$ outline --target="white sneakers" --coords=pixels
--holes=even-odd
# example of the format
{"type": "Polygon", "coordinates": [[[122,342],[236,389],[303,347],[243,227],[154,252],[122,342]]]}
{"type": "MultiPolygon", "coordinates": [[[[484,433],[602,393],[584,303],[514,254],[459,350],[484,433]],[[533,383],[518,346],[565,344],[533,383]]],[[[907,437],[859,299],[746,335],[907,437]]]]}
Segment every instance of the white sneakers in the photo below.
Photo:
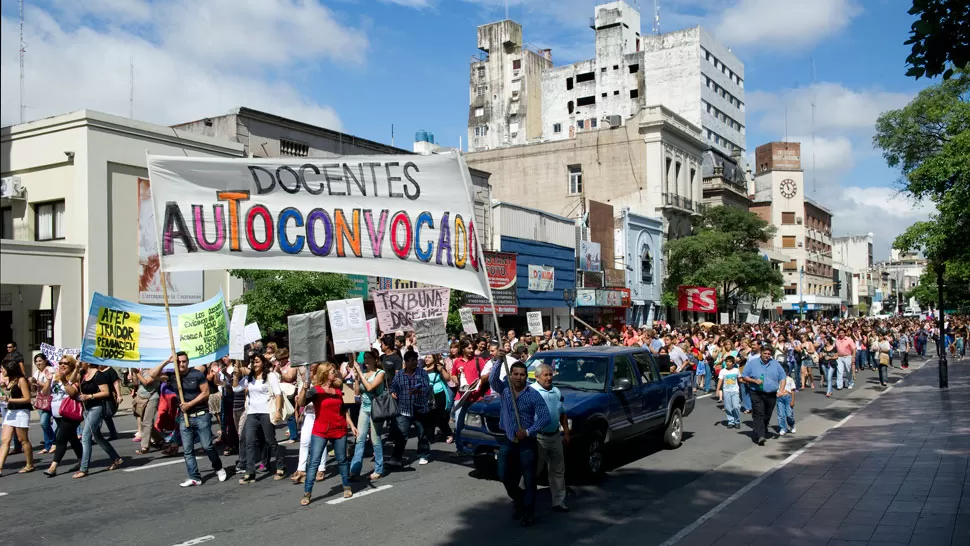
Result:
{"type": "Polygon", "coordinates": [[[797,433],[796,432],[796,428],[797,427],[793,426],[790,432],[793,434],[797,433]]]}
{"type": "Polygon", "coordinates": [[[418,464],[421,465],[425,465],[429,464],[429,460],[426,458],[420,458],[418,464]]]}
{"type": "Polygon", "coordinates": [[[181,483],[180,482],[180,487],[184,487],[182,488],[189,487],[198,486],[202,485],[202,482],[198,480],[192,479],[187,479],[187,480],[181,483]]]}
{"type": "Polygon", "coordinates": [[[778,436],[782,436],[786,435],[786,431],[784,430],[780,430],[778,434],[780,435],[778,436]]]}
{"type": "Polygon", "coordinates": [[[225,469],[221,469],[216,472],[219,482],[224,482],[227,478],[227,473],[225,469]]]}

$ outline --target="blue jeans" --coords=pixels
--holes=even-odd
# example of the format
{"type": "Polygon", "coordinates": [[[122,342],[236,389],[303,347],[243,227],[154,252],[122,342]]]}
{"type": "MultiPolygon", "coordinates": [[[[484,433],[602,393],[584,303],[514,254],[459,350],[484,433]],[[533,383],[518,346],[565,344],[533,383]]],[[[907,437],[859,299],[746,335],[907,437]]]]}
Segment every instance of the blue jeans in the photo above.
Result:
{"type": "Polygon", "coordinates": [[[706,374],[706,378],[704,386],[705,386],[705,392],[711,392],[714,390],[713,367],[711,367],[708,374],[706,374]]]}
{"type": "Polygon", "coordinates": [[[514,511],[521,515],[530,517],[534,515],[537,486],[537,441],[533,437],[513,443],[504,435],[499,438],[498,473],[513,504],[514,511]],[[520,479],[524,482],[525,487],[524,491],[519,487],[520,479]]]}
{"type": "Polygon", "coordinates": [[[55,433],[52,425],[53,421],[53,417],[51,411],[39,411],[40,417],[40,425],[43,433],[44,449],[49,451],[53,447],[55,440],[55,433]]]}
{"type": "Polygon", "coordinates": [[[332,446],[337,460],[343,486],[350,487],[350,479],[349,466],[346,457],[346,437],[333,439],[329,439],[313,435],[310,442],[308,460],[306,474],[307,478],[304,481],[304,492],[308,494],[312,493],[313,486],[316,480],[314,478],[319,469],[323,454],[327,448],[328,444],[332,446]]]}
{"type": "Polygon", "coordinates": [[[776,408],[778,416],[779,430],[781,431],[790,432],[795,426],[794,408],[791,407],[791,395],[785,395],[776,398],[776,408]]]}
{"type": "Polygon", "coordinates": [[[824,371],[826,379],[827,394],[832,394],[834,385],[833,376],[835,371],[835,367],[838,366],[837,362],[830,363],[824,363],[824,371]]]}
{"type": "Polygon", "coordinates": [[[730,426],[740,424],[741,416],[740,409],[741,401],[739,392],[734,392],[722,391],[723,395],[723,404],[727,419],[727,425],[730,426]]]}
{"type": "Polygon", "coordinates": [[[92,448],[92,440],[98,444],[106,453],[112,462],[117,461],[120,457],[114,448],[101,434],[101,427],[103,419],[104,406],[96,406],[85,411],[82,436],[82,456],[79,470],[87,473],[90,461],[92,448]]]}
{"type": "Polygon", "coordinates": [[[361,471],[365,448],[368,438],[372,441],[375,463],[374,474],[384,474],[383,461],[383,447],[381,439],[382,429],[381,423],[371,419],[371,412],[367,410],[361,409],[359,415],[357,424],[358,436],[356,440],[353,458],[350,464],[350,475],[359,476],[361,471]]]}
{"type": "Polygon", "coordinates": [[[209,459],[213,470],[217,471],[223,468],[221,461],[213,446],[211,426],[211,414],[207,411],[200,415],[188,418],[189,426],[185,427],[185,421],[180,413],[177,417],[188,478],[202,482],[202,478],[195,457],[195,446],[197,439],[209,459]]]}
{"type": "Polygon", "coordinates": [[[291,415],[287,421],[287,423],[289,434],[289,440],[296,441],[299,437],[299,431],[297,425],[295,413],[291,415]]]}
{"type": "Polygon", "coordinates": [[[741,384],[740,387],[741,403],[741,407],[743,411],[752,411],[752,404],[751,397],[747,384],[741,384]]]}
{"type": "Polygon", "coordinates": [[[838,365],[836,387],[840,389],[847,385],[849,387],[854,387],[854,381],[852,373],[852,360],[851,356],[839,356],[837,360],[838,365]]]}
{"type": "Polygon", "coordinates": [[[796,389],[801,390],[803,386],[802,383],[802,375],[801,373],[802,369],[802,365],[800,357],[796,356],[796,360],[792,371],[796,389]]]}
{"type": "Polygon", "coordinates": [[[856,353],[855,364],[858,369],[861,370],[866,367],[867,361],[867,351],[863,350],[857,350],[856,353]]]}
{"type": "Polygon", "coordinates": [[[400,461],[404,454],[406,445],[412,425],[416,428],[418,439],[418,444],[416,454],[417,458],[430,458],[430,440],[427,434],[427,427],[425,425],[426,416],[421,414],[413,416],[398,415],[395,419],[395,426],[392,431],[394,446],[392,455],[394,459],[400,461]]]}

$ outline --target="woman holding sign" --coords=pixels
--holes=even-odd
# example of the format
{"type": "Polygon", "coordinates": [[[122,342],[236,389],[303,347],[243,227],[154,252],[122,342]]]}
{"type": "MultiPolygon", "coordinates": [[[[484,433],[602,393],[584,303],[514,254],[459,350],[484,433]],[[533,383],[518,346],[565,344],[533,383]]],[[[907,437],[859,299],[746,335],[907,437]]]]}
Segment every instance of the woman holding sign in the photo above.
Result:
{"type": "MultiPolygon", "coordinates": [[[[312,403],[314,407],[315,417],[310,447],[307,474],[312,476],[318,471],[324,453],[329,445],[334,450],[342,480],[344,498],[353,497],[350,480],[349,466],[346,456],[346,439],[348,425],[357,437],[358,432],[351,421],[343,403],[343,383],[336,368],[332,363],[324,362],[318,366],[311,380],[312,386],[305,392],[305,400],[299,399],[297,404],[312,403]]],[[[300,502],[304,506],[310,504],[312,492],[315,481],[307,478],[304,482],[304,494],[300,502]]]]}

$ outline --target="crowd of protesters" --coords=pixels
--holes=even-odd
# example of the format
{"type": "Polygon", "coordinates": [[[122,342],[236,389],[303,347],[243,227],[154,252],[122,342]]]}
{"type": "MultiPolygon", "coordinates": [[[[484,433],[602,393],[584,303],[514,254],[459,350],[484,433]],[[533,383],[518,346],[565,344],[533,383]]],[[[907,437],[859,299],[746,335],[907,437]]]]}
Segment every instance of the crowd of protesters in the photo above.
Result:
{"type": "MultiPolygon", "coordinates": [[[[413,430],[418,440],[414,459],[418,465],[430,464],[432,442],[457,443],[459,457],[463,410],[488,392],[522,394],[526,385],[524,361],[537,352],[600,345],[644,346],[675,372],[692,371],[698,391],[715,394],[723,404],[727,427],[739,428],[743,414],[752,414],[756,441],[763,446],[772,412],[777,409],[779,435],[795,433],[795,393],[819,393],[829,397],[844,389],[853,389],[862,374],[871,373],[885,386],[890,368],[908,366],[910,358],[944,351],[952,360],[964,359],[970,324],[965,317],[951,317],[941,329],[932,318],[797,320],[756,324],[692,324],[675,326],[659,321],[649,328],[607,324],[597,329],[554,329],[535,336],[510,330],[494,337],[487,334],[454,336],[448,354],[420,354],[412,332],[383,335],[371,350],[305,366],[292,366],[284,342],[248,345],[246,359],[225,359],[195,367],[182,352],[150,369],[133,370],[125,377],[137,426],[138,457],[157,451],[170,456],[184,455],[187,477],[182,487],[199,486],[203,480],[195,458],[195,444],[200,444],[220,482],[229,476],[221,458],[236,455],[235,472],[241,485],[254,483],[256,472],[272,472],[275,480],[287,478],[286,446],[299,450],[298,465],[289,480],[304,487],[301,504],[310,504],[314,483],[323,479],[328,460],[336,461],[345,497],[353,496],[352,483],[361,478],[366,453],[372,453],[373,465],[365,478],[376,482],[388,469],[405,465],[405,445],[413,430]],[[394,399],[395,415],[386,417],[388,398],[394,399]]],[[[24,452],[27,463],[18,472],[33,472],[36,455],[28,434],[31,411],[39,411],[44,444],[37,454],[53,454],[45,474],[53,479],[69,446],[74,454],[73,479],[86,478],[96,443],[107,456],[108,471],[126,463],[111,444],[118,439],[112,419],[122,401],[122,378],[112,368],[99,368],[65,355],[54,364],[38,353],[32,370],[26,367],[15,344],[8,344],[0,381],[3,416],[0,471],[9,453],[24,452]]],[[[546,402],[530,424],[547,437],[568,436],[567,422],[553,382],[555,370],[535,370],[536,405],[546,402]]],[[[532,522],[517,481],[506,485],[524,525],[532,522]]],[[[553,491],[558,511],[566,511],[563,491],[553,491]]],[[[556,456],[555,449],[547,447],[541,460],[556,456]]],[[[531,432],[509,430],[510,438],[531,432]]],[[[559,465],[546,460],[558,476],[559,465]]]]}

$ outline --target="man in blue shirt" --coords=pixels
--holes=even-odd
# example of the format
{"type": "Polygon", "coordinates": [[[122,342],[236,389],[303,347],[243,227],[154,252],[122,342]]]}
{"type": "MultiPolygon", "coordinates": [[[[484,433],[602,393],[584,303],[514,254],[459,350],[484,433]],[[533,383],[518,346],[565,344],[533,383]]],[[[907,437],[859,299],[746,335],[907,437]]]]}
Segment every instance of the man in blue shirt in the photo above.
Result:
{"type": "Polygon", "coordinates": [[[501,398],[500,425],[505,434],[499,441],[498,473],[513,504],[513,519],[520,519],[523,527],[531,526],[534,522],[534,512],[537,487],[537,434],[551,425],[547,406],[542,396],[535,390],[527,387],[527,368],[521,361],[513,363],[505,380],[501,379],[503,359],[493,362],[489,380],[491,387],[501,398]],[[525,482],[524,492],[519,486],[520,479],[525,482]]]}
{"type": "Polygon", "coordinates": [[[773,352],[770,346],[765,345],[761,350],[761,358],[749,360],[744,369],[741,380],[746,386],[751,398],[755,439],[759,446],[764,445],[773,410],[776,404],[776,399],[780,384],[787,377],[784,369],[772,356],[773,352]]]}
{"type": "Polygon", "coordinates": [[[531,385],[544,399],[550,416],[550,422],[548,426],[540,431],[537,438],[538,448],[538,469],[539,473],[544,465],[548,465],[549,483],[552,500],[552,510],[563,513],[570,511],[565,504],[566,491],[565,486],[565,467],[564,444],[568,444],[570,437],[568,422],[564,405],[564,397],[558,388],[553,385],[553,379],[554,375],[552,367],[547,364],[539,364],[535,369],[536,382],[531,385]]]}

